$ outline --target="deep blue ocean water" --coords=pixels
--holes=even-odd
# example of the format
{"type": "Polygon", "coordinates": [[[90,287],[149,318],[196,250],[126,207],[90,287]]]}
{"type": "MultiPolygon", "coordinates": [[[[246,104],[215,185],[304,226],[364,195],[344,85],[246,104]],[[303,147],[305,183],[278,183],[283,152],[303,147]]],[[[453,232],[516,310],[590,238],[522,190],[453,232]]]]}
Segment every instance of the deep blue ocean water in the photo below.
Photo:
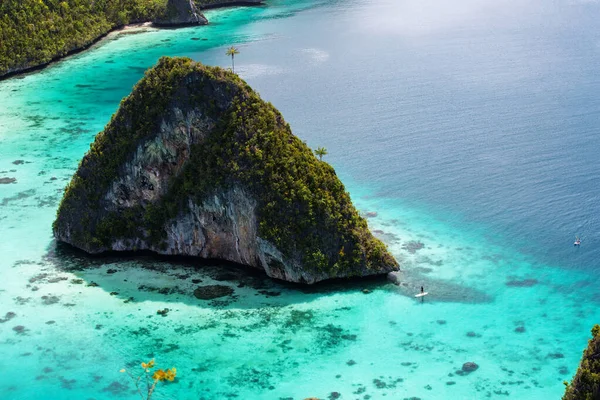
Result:
{"type": "Polygon", "coordinates": [[[38,72],[0,82],[0,177],[17,178],[16,184],[0,184],[0,322],[0,391],[7,399],[91,399],[136,398],[134,387],[120,369],[139,371],[138,363],[155,357],[160,367],[178,367],[178,382],[158,387],[154,399],[267,399],[319,397],[390,399],[511,398],[526,399],[559,398],[575,370],[593,323],[599,323],[599,203],[600,55],[600,3],[593,1],[468,1],[449,5],[442,1],[367,0],[334,1],[268,0],[266,6],[209,11],[211,26],[113,35],[92,49],[38,72]],[[210,65],[230,66],[224,50],[232,44],[240,48],[235,70],[283,113],[295,133],[313,147],[323,146],[360,211],[378,213],[368,222],[403,265],[403,284],[398,287],[382,282],[324,285],[308,292],[257,277],[241,277],[248,286],[238,289],[238,280],[221,280],[218,271],[231,267],[202,267],[154,259],[92,259],[57,248],[50,229],[62,191],[87,148],[135,83],[162,55],[185,55],[210,65]],[[223,302],[200,302],[191,295],[194,279],[232,285],[236,297],[223,302]],[[479,370],[466,375],[456,373],[467,360],[478,363],[479,370]],[[431,293],[423,303],[412,297],[422,284],[431,293]],[[411,253],[409,242],[421,241],[426,247],[411,253]],[[168,317],[156,316],[156,309],[171,308],[168,317]],[[581,248],[572,246],[576,235],[582,238],[581,248]]]}

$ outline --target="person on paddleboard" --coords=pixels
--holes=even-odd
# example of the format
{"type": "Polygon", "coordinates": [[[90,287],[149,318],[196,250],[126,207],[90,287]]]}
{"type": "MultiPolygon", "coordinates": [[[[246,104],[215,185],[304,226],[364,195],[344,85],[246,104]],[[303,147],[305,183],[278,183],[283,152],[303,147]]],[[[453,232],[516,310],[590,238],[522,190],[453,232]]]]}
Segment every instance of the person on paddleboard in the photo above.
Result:
{"type": "Polygon", "coordinates": [[[424,293],[424,288],[425,287],[421,286],[421,293],[424,293]]]}

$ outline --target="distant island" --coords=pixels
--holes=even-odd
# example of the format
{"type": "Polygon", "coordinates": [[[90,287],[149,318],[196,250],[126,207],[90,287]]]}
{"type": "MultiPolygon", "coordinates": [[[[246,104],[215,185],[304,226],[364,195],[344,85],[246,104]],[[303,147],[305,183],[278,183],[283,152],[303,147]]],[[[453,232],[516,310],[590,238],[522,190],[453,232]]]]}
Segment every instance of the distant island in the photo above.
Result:
{"type": "Polygon", "coordinates": [[[209,23],[197,9],[211,8],[238,5],[251,5],[260,4],[262,0],[131,0],[125,2],[118,0],[93,1],[87,0],[1,0],[0,5],[0,79],[33,69],[39,68],[65,56],[86,49],[111,31],[132,23],[154,22],[159,26],[177,26],[209,23]]]}
{"type": "Polygon", "coordinates": [[[387,273],[398,269],[398,264],[382,242],[372,235],[331,166],[317,158],[307,146],[295,136],[277,109],[263,100],[236,74],[217,67],[209,67],[185,58],[162,57],[155,68],[149,70],[126,99],[103,132],[99,133],[65,192],[52,229],[57,239],[94,254],[110,251],[149,250],[160,254],[193,256],[211,259],[222,259],[262,269],[271,277],[293,282],[312,283],[332,278],[355,277],[387,273]]]}
{"type": "Polygon", "coordinates": [[[589,340],[588,347],[584,350],[582,359],[578,369],[571,383],[565,382],[566,386],[566,391],[562,400],[595,400],[600,399],[600,325],[595,325],[592,329],[592,339],[589,340]]]}

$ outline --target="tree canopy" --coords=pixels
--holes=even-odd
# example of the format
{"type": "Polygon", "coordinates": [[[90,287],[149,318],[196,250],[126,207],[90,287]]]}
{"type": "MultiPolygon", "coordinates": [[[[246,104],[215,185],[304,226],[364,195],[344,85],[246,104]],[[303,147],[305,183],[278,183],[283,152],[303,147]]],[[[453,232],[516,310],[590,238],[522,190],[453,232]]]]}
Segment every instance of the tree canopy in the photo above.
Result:
{"type": "Polygon", "coordinates": [[[0,76],[46,63],[65,55],[72,51],[89,45],[100,37],[116,27],[131,23],[151,20],[163,10],[167,0],[1,0],[0,5],[0,71],[0,76]]]}
{"type": "Polygon", "coordinates": [[[570,384],[566,383],[567,387],[562,400],[591,400],[600,399],[600,325],[595,325],[592,329],[592,339],[589,340],[588,347],[584,350],[582,358],[577,372],[570,384]]]}

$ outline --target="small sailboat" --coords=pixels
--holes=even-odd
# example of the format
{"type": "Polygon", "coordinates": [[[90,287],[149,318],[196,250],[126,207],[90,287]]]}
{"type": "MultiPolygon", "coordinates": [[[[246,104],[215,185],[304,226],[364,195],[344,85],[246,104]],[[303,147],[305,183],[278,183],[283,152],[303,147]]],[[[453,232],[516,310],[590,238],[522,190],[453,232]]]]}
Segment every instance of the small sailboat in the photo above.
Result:
{"type": "Polygon", "coordinates": [[[581,239],[580,238],[576,236],[576,239],[574,243],[574,246],[580,246],[581,242],[581,239]]]}

